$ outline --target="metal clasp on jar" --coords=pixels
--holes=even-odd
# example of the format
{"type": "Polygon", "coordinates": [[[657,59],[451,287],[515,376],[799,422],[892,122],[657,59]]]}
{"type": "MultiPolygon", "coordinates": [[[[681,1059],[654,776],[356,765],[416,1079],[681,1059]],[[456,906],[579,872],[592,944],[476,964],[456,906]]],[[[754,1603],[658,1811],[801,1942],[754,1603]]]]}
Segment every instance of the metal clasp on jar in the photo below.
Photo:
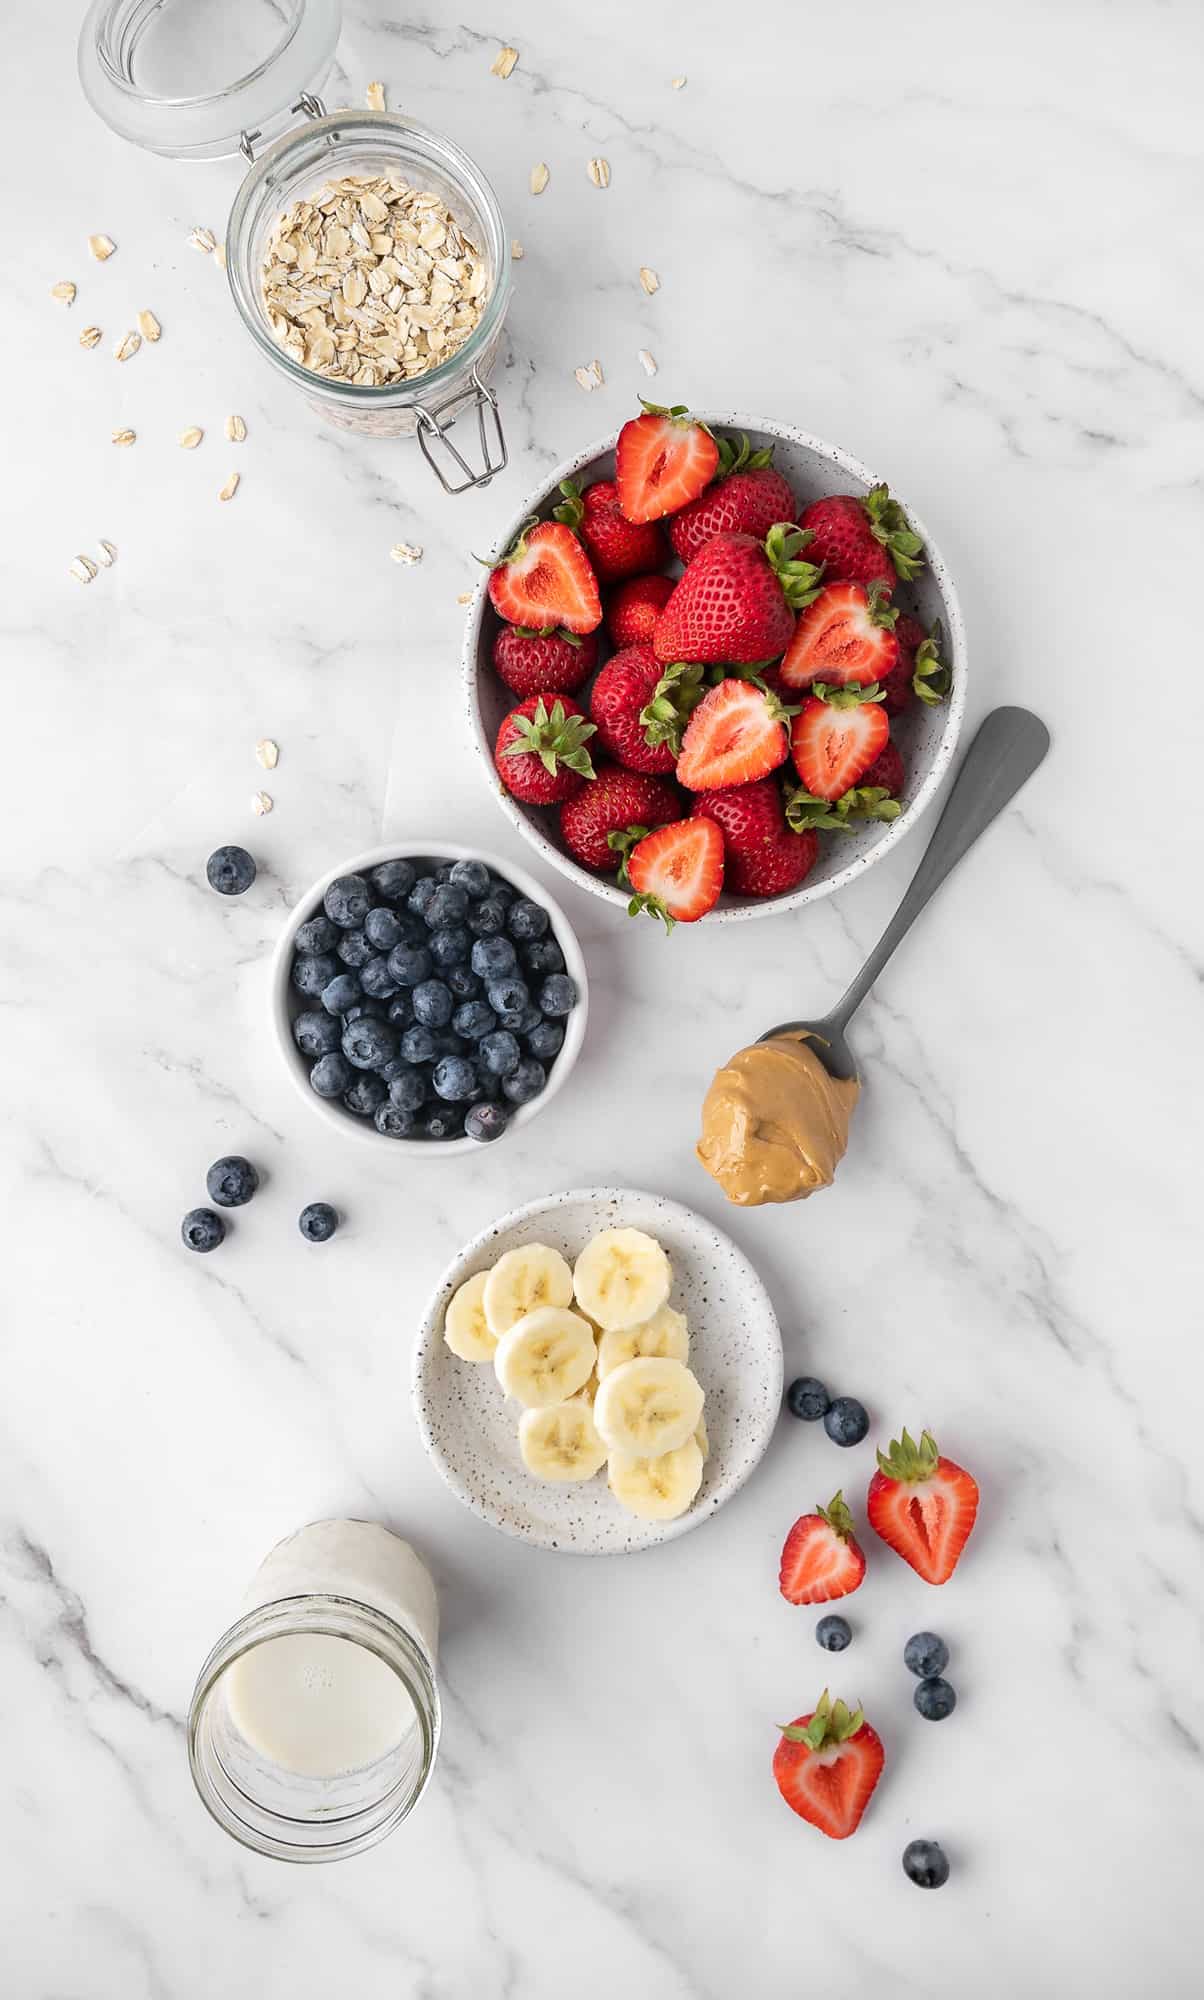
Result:
{"type": "Polygon", "coordinates": [[[416,406],[418,438],[424,457],[448,495],[457,495],[473,488],[485,486],[508,465],[508,454],[497,398],[473,369],[468,387],[432,411],[421,405],[416,406]],[[467,407],[476,409],[482,465],[477,472],[447,436],[458,414],[467,407]],[[451,483],[435,454],[436,447],[440,448],[463,476],[458,483],[451,483]]]}
{"type": "MultiPolygon", "coordinates": [[[[313,120],[323,118],[326,114],[326,108],[322,99],[313,92],[305,90],[289,108],[291,116],[301,113],[313,120]]],[[[250,132],[244,131],[240,134],[239,149],[249,163],[255,163],[254,145],[262,136],[262,129],[257,129],[250,132]]]]}

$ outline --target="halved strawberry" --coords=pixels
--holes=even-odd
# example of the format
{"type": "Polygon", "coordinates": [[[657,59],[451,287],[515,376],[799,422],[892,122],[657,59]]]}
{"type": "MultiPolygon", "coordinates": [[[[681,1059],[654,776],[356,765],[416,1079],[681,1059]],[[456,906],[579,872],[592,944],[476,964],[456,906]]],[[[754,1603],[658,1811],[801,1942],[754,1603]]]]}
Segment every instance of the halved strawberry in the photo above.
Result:
{"type": "Polygon", "coordinates": [[[594,780],[561,807],[560,825],[565,844],[576,860],[596,873],[614,872],[620,853],[650,829],[680,819],[683,809],[681,796],[668,779],[628,770],[614,764],[600,763],[594,780]]]}
{"type": "Polygon", "coordinates": [[[635,523],[627,518],[620,507],[616,484],[612,481],[596,481],[581,491],[572,481],[563,481],[560,488],[565,500],[554,509],[554,517],[574,531],[585,545],[599,581],[606,583],[652,570],[668,556],[663,530],[657,522],[635,523]]]}
{"type": "Polygon", "coordinates": [[[932,1435],[925,1429],[918,1446],[905,1428],[900,1439],[892,1442],[889,1453],[878,1452],[879,1470],[872,1476],[867,1499],[867,1514],[872,1527],[923,1579],[933,1584],[943,1584],[953,1572],[976,1518],[979,1496],[978,1484],[967,1471],[939,1454],[932,1435]]]}
{"type": "Polygon", "coordinates": [[[491,571],[488,588],[490,599],[499,615],[511,624],[527,629],[563,628],[576,634],[589,634],[601,623],[602,609],[597,580],[581,542],[567,526],[555,521],[539,523],[533,520],[525,525],[514,545],[491,571]]]}
{"type": "MultiPolygon", "coordinates": [[[[821,801],[835,801],[856,786],[883,749],[889,737],[889,720],[880,705],[881,694],[862,701],[853,688],[832,690],[830,700],[809,696],[791,727],[791,751],[795,767],[809,795],[821,801]]],[[[686,784],[689,779],[679,772],[686,784]]]]}
{"type": "Polygon", "coordinates": [[[899,614],[885,600],[879,584],[867,589],[855,582],[826,583],[812,603],[802,610],[781,664],[781,678],[786,687],[801,688],[819,680],[834,685],[882,685],[898,664],[899,649],[894,627],[899,614]]]}
{"type": "Polygon", "coordinates": [[[865,1574],[866,1560],[854,1536],[852,1516],[839,1491],[827,1507],[800,1517],[790,1530],[782,1550],[779,1575],[780,1593],[793,1605],[810,1605],[844,1597],[858,1588],[865,1574]]]}
{"type": "Polygon", "coordinates": [[[864,499],[848,495],[827,496],[809,505],[799,519],[799,524],[814,533],[817,560],[823,560],[830,578],[852,580],[867,585],[878,580],[889,595],[897,580],[910,581],[923,566],[923,543],[911,528],[901,505],[890,496],[887,486],[879,484],[864,499]]]}
{"type": "Polygon", "coordinates": [[[773,1770],[780,1794],[793,1811],[833,1839],[844,1839],[856,1831],[885,1764],[882,1742],[859,1708],[851,1712],[841,1699],[832,1704],[826,1689],[814,1712],[782,1727],[781,1738],[773,1759],[773,1770]]]}
{"type": "Polygon", "coordinates": [[[795,832],[787,825],[777,778],[770,776],[752,783],[702,792],[695,799],[691,812],[713,818],[723,831],[725,844],[725,886],[738,894],[765,897],[788,893],[800,885],[814,864],[820,847],[814,831],[795,832]]]}
{"type": "Polygon", "coordinates": [[[694,711],[686,728],[677,768],[678,781],[694,792],[746,784],[767,775],[787,760],[788,744],[784,726],[788,714],[776,697],[747,682],[729,678],[711,689],[694,711]]]}
{"type": "Polygon", "coordinates": [[[597,639],[595,634],[580,636],[559,630],[526,630],[503,624],[498,629],[492,647],[493,665],[501,680],[520,697],[553,692],[575,692],[595,669],[597,656],[597,639]]]}
{"type": "Polygon", "coordinates": [[[630,850],[624,869],[635,893],[628,907],[631,916],[644,912],[664,921],[668,931],[675,922],[696,922],[714,906],[722,890],[724,873],[724,846],[721,831],[713,821],[701,818],[676,821],[649,833],[630,850]]]}
{"type": "Polygon", "coordinates": [[[707,428],[691,419],[685,406],[662,407],[641,399],[644,414],[627,422],[620,431],[615,454],[619,503],[628,521],[638,524],[653,521],[673,513],[697,497],[715,475],[719,462],[719,448],[707,428]]]}
{"type": "Polygon", "coordinates": [[[527,803],[545,805],[561,803],[575,795],[595,775],[586,742],[596,731],[578,704],[566,695],[548,693],[525,700],[504,718],[495,743],[494,763],[504,787],[515,797],[527,803]]]}
{"type": "Polygon", "coordinates": [[[659,574],[626,578],[610,592],[606,601],[605,618],[607,631],[614,646],[619,649],[634,644],[650,643],[657,618],[675,587],[672,579],[659,574]]]}

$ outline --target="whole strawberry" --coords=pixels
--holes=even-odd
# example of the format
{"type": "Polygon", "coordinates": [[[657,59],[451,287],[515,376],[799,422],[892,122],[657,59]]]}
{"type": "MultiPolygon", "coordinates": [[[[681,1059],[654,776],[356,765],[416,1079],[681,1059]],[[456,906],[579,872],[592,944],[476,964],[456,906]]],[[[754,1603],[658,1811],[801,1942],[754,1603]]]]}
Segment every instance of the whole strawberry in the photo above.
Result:
{"type": "Polygon", "coordinates": [[[596,873],[614,873],[619,864],[620,850],[610,842],[637,829],[652,829],[678,820],[682,811],[681,795],[667,779],[625,769],[617,764],[599,763],[594,780],[561,807],[560,830],[571,855],[585,867],[596,873]]]}
{"type": "Polygon", "coordinates": [[[492,652],[493,665],[501,680],[520,698],[541,693],[574,692],[593,672],[597,657],[597,636],[593,633],[580,637],[555,628],[538,630],[502,625],[495,636],[492,652]]]}
{"type": "Polygon", "coordinates": [[[719,439],[719,477],[701,495],[669,519],[669,536],[678,559],[688,565],[707,541],[721,532],[743,532],[762,542],[776,522],[793,523],[798,501],[787,480],[772,467],[772,447],[752,452],[747,437],[742,434],[737,442],[727,438],[719,439]]]}
{"type": "Polygon", "coordinates": [[[561,803],[577,794],[595,774],[586,744],[596,729],[572,698],[549,691],[525,701],[504,718],[495,743],[495,765],[504,787],[516,798],[526,803],[548,805],[561,803]]]}
{"type": "Polygon", "coordinates": [[[701,548],[676,586],[655,627],[652,646],[661,661],[746,664],[775,658],[784,651],[794,632],[796,614],[817,596],[821,572],[801,555],[808,537],[778,524],[773,527],[763,542],[748,534],[718,534],[701,548]]]}
{"type": "Polygon", "coordinates": [[[775,777],[767,777],[748,784],[704,792],[694,801],[693,814],[713,818],[724,834],[726,855],[725,878],[727,887],[737,894],[764,897],[786,894],[800,886],[814,864],[820,847],[815,831],[793,832],[787,825],[781,794],[775,777]]]}
{"type": "Polygon", "coordinates": [[[911,581],[923,566],[923,544],[913,532],[899,503],[891,498],[886,485],[878,485],[864,499],[850,495],[831,495],[809,505],[799,517],[799,525],[813,534],[812,556],[825,565],[826,581],[854,581],[866,586],[879,581],[890,594],[898,581],[911,581]]]}
{"type": "Polygon", "coordinates": [[[615,648],[650,643],[657,618],[673,591],[674,581],[664,575],[643,575],[629,578],[617,584],[608,596],[604,613],[607,632],[615,648]]]}
{"type": "Polygon", "coordinates": [[[905,771],[901,755],[895,743],[889,740],[875,761],[863,775],[860,781],[861,788],[879,788],[890,798],[899,798],[904,783],[905,771]]]}
{"type": "Polygon", "coordinates": [[[895,626],[895,635],[898,646],[898,660],[894,669],[882,682],[885,693],[884,707],[891,716],[909,707],[913,696],[928,706],[938,705],[948,694],[951,679],[950,670],[942,658],[943,636],[939,620],[927,634],[918,620],[906,613],[900,615],[895,626]]]}
{"type": "Polygon", "coordinates": [[[602,582],[611,582],[655,569],[665,560],[667,552],[659,521],[640,523],[629,521],[620,509],[617,485],[612,481],[597,481],[581,491],[572,481],[563,481],[560,488],[565,500],[554,509],[555,518],[574,530],[588,551],[597,578],[602,582]]]}
{"type": "Polygon", "coordinates": [[[678,665],[664,669],[649,646],[631,646],[613,655],[600,671],[591,693],[590,714],[597,728],[599,746],[629,769],[650,773],[665,773],[674,769],[688,715],[702,698],[701,669],[678,665]]]}

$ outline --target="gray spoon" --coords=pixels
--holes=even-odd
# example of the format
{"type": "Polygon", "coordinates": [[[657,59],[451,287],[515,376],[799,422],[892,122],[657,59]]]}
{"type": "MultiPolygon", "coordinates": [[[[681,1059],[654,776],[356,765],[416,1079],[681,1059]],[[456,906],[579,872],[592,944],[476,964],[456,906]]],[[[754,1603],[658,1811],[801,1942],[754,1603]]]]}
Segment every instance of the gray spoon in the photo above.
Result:
{"type": "Polygon", "coordinates": [[[894,951],[938,887],[1044,760],[1050,745],[1049,731],[1036,715],[1019,707],[1000,707],[987,716],[964,757],[934,833],[898,909],[847,991],[828,1015],[819,1020],[784,1022],[758,1039],[806,1031],[817,1040],[816,1052],[833,1078],[857,1078],[857,1065],[844,1031],[894,951]]]}

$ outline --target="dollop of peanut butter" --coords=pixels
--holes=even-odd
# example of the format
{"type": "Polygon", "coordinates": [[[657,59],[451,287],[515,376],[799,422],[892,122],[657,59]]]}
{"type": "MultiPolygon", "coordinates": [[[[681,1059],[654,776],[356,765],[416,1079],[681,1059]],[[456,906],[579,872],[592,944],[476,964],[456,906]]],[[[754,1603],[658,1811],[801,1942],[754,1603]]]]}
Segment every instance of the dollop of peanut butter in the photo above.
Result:
{"type": "Polygon", "coordinates": [[[790,1202],[830,1185],[847,1146],[850,1116],[860,1094],[858,1081],[832,1078],[803,1034],[777,1036],[742,1049],[715,1075],[704,1100],[697,1156],[731,1202],[744,1206],[790,1202]]]}

